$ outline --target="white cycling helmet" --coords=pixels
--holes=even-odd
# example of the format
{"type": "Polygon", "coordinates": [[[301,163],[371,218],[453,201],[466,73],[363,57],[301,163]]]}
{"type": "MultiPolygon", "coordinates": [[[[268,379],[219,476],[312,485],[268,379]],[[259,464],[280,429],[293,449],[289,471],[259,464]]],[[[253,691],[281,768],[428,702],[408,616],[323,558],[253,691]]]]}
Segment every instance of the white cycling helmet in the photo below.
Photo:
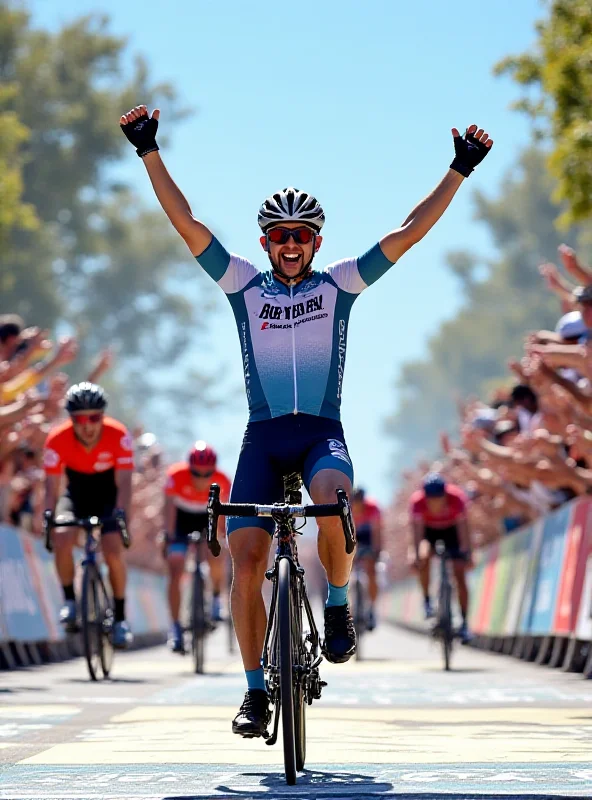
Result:
{"type": "Polygon", "coordinates": [[[325,215],[321,206],[315,197],[292,187],[288,187],[267,198],[260,207],[258,217],[258,223],[264,233],[270,228],[283,222],[300,222],[312,228],[319,234],[325,221],[325,215]]]}

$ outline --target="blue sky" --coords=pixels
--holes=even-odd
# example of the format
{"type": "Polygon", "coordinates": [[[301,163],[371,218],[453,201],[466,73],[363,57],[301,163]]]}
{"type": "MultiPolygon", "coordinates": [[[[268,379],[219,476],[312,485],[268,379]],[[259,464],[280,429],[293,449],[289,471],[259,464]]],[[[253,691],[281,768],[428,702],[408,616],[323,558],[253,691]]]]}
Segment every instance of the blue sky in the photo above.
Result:
{"type": "MultiPolygon", "coordinates": [[[[102,12],[110,15],[112,32],[129,37],[130,48],[148,58],[153,80],[173,82],[182,101],[199,112],[173,130],[168,128],[165,108],[160,127],[170,135],[170,144],[163,152],[166,163],[190,201],[195,214],[209,224],[228,248],[264,265],[258,241],[256,210],[265,196],[290,183],[313,193],[322,201],[327,217],[318,267],[343,257],[359,255],[399,223],[444,174],[452,158],[451,126],[485,125],[495,141],[494,151],[465,185],[438,226],[357,302],[352,314],[344,389],[343,422],[358,481],[385,503],[393,493],[388,471],[391,444],[383,436],[383,421],[397,403],[393,385],[401,364],[424,353],[426,340],[462,303],[458,285],[445,268],[445,252],[463,247],[489,254],[491,246],[483,228],[473,222],[472,190],[495,193],[501,177],[516,164],[518,152],[529,140],[528,121],[508,108],[519,92],[509,80],[492,76],[492,65],[506,54],[520,52],[534,43],[534,21],[544,13],[539,0],[501,0],[492,4],[451,5],[437,0],[364,0],[301,0],[295,4],[228,0],[175,0],[156,4],[130,0],[31,0],[30,7],[37,22],[54,28],[85,12],[102,12]]],[[[208,437],[221,449],[223,467],[234,469],[246,418],[246,401],[241,396],[230,410],[210,414],[188,425],[187,438],[208,437]]],[[[237,386],[241,375],[240,352],[231,312],[222,298],[213,321],[212,350],[205,363],[221,358],[237,386]]],[[[133,177],[147,203],[154,203],[146,176],[131,148],[125,174],[133,177]]]]}

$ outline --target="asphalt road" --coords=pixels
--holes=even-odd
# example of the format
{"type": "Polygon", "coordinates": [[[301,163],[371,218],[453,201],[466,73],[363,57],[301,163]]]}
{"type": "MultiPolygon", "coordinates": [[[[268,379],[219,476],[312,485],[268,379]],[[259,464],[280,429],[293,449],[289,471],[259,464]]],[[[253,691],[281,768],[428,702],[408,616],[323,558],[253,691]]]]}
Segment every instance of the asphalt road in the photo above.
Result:
{"type": "Polygon", "coordinates": [[[592,684],[577,676],[463,648],[454,652],[454,671],[443,673],[438,648],[426,638],[383,626],[366,639],[366,660],[339,666],[322,664],[322,677],[329,682],[322,699],[308,711],[308,766],[295,788],[284,785],[281,746],[267,747],[261,740],[242,740],[231,734],[230,723],[244,694],[244,677],[237,657],[228,655],[223,631],[210,638],[208,676],[193,676],[189,659],[171,655],[164,647],[117,655],[112,681],[90,684],[82,660],[0,674],[0,799],[13,800],[56,798],[60,800],[189,800],[193,798],[358,798],[392,796],[422,800],[446,800],[466,798],[527,798],[592,797],[592,684]]]}

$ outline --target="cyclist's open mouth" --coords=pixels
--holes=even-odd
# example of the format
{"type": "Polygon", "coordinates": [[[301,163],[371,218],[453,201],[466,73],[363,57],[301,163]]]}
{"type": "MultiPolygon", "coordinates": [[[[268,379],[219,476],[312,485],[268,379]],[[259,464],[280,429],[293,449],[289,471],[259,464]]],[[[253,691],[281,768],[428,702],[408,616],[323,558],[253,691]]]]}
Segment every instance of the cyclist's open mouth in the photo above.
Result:
{"type": "Polygon", "coordinates": [[[284,267],[289,267],[300,266],[302,258],[302,254],[298,253],[282,253],[280,257],[281,262],[284,267]]]}

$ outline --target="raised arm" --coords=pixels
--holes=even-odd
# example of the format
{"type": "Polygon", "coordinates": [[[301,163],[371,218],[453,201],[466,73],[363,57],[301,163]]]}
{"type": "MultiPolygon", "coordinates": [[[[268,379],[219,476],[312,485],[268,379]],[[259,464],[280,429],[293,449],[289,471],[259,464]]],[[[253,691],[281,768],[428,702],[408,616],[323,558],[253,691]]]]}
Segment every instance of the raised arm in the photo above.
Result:
{"type": "Polygon", "coordinates": [[[562,243],[558,249],[562,262],[566,271],[580,283],[584,285],[588,285],[592,283],[592,269],[584,267],[580,264],[575,252],[572,248],[562,243]]]}
{"type": "Polygon", "coordinates": [[[160,111],[156,108],[149,118],[147,106],[141,105],[120,117],[120,125],[124,134],[135,147],[138,156],[142,158],[158,200],[176,230],[184,240],[194,256],[200,256],[212,240],[212,233],[205,225],[194,217],[188,202],[168,172],[160,156],[156,138],[160,111]]]}
{"type": "Polygon", "coordinates": [[[450,204],[462,182],[485,157],[494,143],[485,131],[472,124],[467,130],[463,138],[455,127],[451,130],[454,138],[455,156],[449,170],[433,191],[413,209],[400,228],[390,233],[380,241],[380,246],[387,259],[394,263],[409,249],[423,238],[441,217],[450,204]]]}

